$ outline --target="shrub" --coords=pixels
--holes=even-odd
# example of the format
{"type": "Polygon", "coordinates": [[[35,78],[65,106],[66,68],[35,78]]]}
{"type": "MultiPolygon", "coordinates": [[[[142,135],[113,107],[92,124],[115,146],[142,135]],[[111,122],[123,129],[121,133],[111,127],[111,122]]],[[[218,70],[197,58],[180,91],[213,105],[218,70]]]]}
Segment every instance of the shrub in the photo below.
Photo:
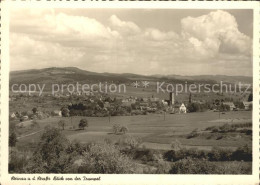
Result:
{"type": "Polygon", "coordinates": [[[129,146],[131,148],[129,149],[134,149],[138,148],[141,143],[141,139],[137,137],[136,138],[132,136],[127,136],[124,140],[124,142],[123,142],[125,146],[129,146]]]}
{"type": "Polygon", "coordinates": [[[18,140],[17,139],[16,133],[14,132],[12,132],[9,137],[9,146],[11,147],[15,147],[18,140]]]}
{"type": "Polygon", "coordinates": [[[197,128],[195,129],[190,133],[187,135],[187,139],[189,139],[199,136],[198,129],[197,128]]]}
{"type": "Polygon", "coordinates": [[[245,123],[229,124],[225,124],[221,126],[214,126],[208,127],[205,129],[206,131],[219,132],[225,133],[226,132],[232,132],[237,131],[235,130],[239,128],[252,127],[252,122],[247,122],[245,123]]]}
{"type": "Polygon", "coordinates": [[[171,143],[171,148],[176,151],[176,150],[180,150],[182,147],[182,145],[180,141],[176,139],[171,143]]]}
{"type": "Polygon", "coordinates": [[[88,123],[87,119],[81,119],[79,124],[79,128],[83,129],[84,131],[85,127],[88,127],[88,123]]]}
{"type": "Polygon", "coordinates": [[[169,173],[174,174],[248,174],[252,173],[251,170],[252,170],[250,166],[245,166],[241,164],[244,164],[240,162],[224,163],[209,162],[204,159],[203,160],[199,159],[186,158],[174,163],[171,168],[169,172],[169,173]]]}
{"type": "Polygon", "coordinates": [[[176,162],[173,164],[169,172],[171,174],[214,174],[216,166],[209,162],[205,160],[194,159],[190,158],[186,158],[176,162]]]}
{"type": "Polygon", "coordinates": [[[240,160],[247,161],[252,161],[252,148],[247,145],[244,146],[239,148],[232,154],[232,158],[233,160],[242,161],[240,160]]]}
{"type": "Polygon", "coordinates": [[[232,160],[232,153],[234,153],[230,150],[218,148],[213,148],[212,151],[211,150],[208,154],[208,157],[210,161],[228,161],[232,160]]]}
{"type": "Polygon", "coordinates": [[[29,173],[65,173],[70,170],[70,169],[73,159],[68,153],[67,150],[69,146],[69,142],[59,129],[50,127],[47,127],[41,137],[41,140],[36,149],[26,168],[29,173]]]}
{"type": "Polygon", "coordinates": [[[175,151],[173,150],[168,150],[170,151],[165,152],[163,156],[163,157],[165,160],[174,162],[180,159],[177,158],[177,155],[175,151]]]}
{"type": "Polygon", "coordinates": [[[234,132],[236,129],[229,124],[225,124],[219,127],[221,133],[222,132],[224,133],[229,132],[234,132]]]}
{"type": "Polygon", "coordinates": [[[167,162],[163,161],[159,161],[157,167],[157,169],[155,173],[158,174],[168,174],[171,168],[170,164],[167,162]]]}
{"type": "Polygon", "coordinates": [[[246,145],[246,146],[241,147],[234,151],[228,149],[218,148],[214,148],[210,151],[205,151],[194,149],[186,149],[184,148],[178,151],[171,150],[166,152],[165,152],[163,156],[165,160],[174,162],[188,157],[200,159],[207,159],[210,161],[242,161],[240,160],[247,161],[252,161],[252,149],[246,145]]]}
{"type": "Polygon", "coordinates": [[[116,134],[118,134],[120,132],[121,126],[118,124],[114,124],[112,130],[113,128],[113,133],[116,134]]]}
{"type": "Polygon", "coordinates": [[[121,153],[118,148],[115,147],[115,145],[105,144],[93,144],[89,146],[88,151],[83,154],[83,161],[82,165],[78,168],[78,173],[92,173],[111,174],[116,174],[133,173],[134,164],[130,159],[130,158],[121,153]]]}
{"type": "Polygon", "coordinates": [[[26,173],[25,168],[28,163],[28,159],[27,159],[26,155],[20,154],[22,152],[12,151],[9,156],[9,161],[10,159],[8,166],[9,173],[26,173]]]}
{"type": "Polygon", "coordinates": [[[128,126],[122,126],[119,124],[114,124],[112,129],[114,134],[119,134],[120,133],[124,134],[130,130],[126,127],[128,126]]]}
{"type": "Polygon", "coordinates": [[[122,132],[124,134],[130,130],[125,126],[123,126],[120,128],[120,132],[122,132]]]}
{"type": "Polygon", "coordinates": [[[243,165],[243,161],[242,163],[240,162],[231,162],[227,163],[224,163],[223,165],[223,163],[216,168],[220,169],[218,171],[223,174],[252,174],[252,169],[251,165],[247,166],[243,165]]]}

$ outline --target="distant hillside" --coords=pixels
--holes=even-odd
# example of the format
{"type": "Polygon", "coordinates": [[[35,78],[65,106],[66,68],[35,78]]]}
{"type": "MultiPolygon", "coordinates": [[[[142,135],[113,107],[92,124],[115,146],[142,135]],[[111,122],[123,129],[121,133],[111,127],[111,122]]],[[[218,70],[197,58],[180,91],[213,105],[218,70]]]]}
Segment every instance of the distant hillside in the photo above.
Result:
{"type": "Polygon", "coordinates": [[[22,83],[27,84],[38,84],[46,83],[44,84],[63,83],[77,83],[75,82],[84,83],[96,83],[100,82],[117,83],[130,83],[137,80],[137,81],[146,80],[155,82],[158,81],[163,82],[161,81],[172,83],[185,83],[186,81],[189,83],[210,83],[210,84],[222,81],[229,83],[239,83],[237,82],[246,83],[252,83],[252,77],[236,76],[212,75],[189,76],[171,75],[157,75],[147,76],[135,74],[126,73],[122,74],[106,73],[97,73],[79,69],[75,67],[66,67],[62,68],[52,67],[53,68],[35,69],[19,71],[14,71],[10,72],[10,85],[15,83],[20,84],[22,83]]]}
{"type": "Polygon", "coordinates": [[[199,81],[208,81],[223,82],[232,83],[236,83],[240,82],[244,84],[252,84],[253,80],[253,78],[248,76],[236,76],[218,75],[205,75],[191,76],[173,75],[152,75],[155,77],[160,78],[164,77],[170,79],[179,79],[184,80],[184,79],[188,80],[199,81]]]}

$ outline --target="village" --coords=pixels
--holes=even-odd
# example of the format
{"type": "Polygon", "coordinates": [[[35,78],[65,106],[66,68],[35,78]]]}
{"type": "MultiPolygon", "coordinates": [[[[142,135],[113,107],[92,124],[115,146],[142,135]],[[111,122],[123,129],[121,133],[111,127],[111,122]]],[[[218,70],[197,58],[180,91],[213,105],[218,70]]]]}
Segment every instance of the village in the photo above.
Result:
{"type": "Polygon", "coordinates": [[[161,99],[153,96],[151,97],[136,97],[132,96],[126,97],[112,97],[107,94],[96,93],[96,94],[91,92],[87,94],[80,93],[61,95],[57,94],[53,97],[50,95],[39,97],[31,95],[17,94],[10,96],[9,100],[10,102],[10,120],[20,120],[20,122],[28,120],[42,119],[47,117],[56,116],[60,117],[65,116],[84,116],[95,117],[118,116],[143,115],[155,113],[158,114],[183,114],[195,112],[213,111],[225,113],[227,111],[243,111],[252,110],[252,95],[250,94],[247,101],[237,102],[224,101],[223,99],[217,99],[210,102],[203,100],[193,100],[191,92],[188,96],[187,100],[183,101],[178,101],[178,100],[173,93],[169,93],[169,99],[161,99]],[[28,108],[22,105],[26,103],[28,108]],[[52,101],[50,106],[48,102],[52,101]]]}

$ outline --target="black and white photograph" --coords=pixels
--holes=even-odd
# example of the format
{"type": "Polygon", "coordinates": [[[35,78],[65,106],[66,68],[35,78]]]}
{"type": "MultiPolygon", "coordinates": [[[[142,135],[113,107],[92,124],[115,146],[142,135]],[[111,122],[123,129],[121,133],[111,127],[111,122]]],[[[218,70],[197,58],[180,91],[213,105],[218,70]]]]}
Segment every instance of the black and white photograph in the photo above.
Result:
{"type": "MultiPolygon", "coordinates": [[[[254,48],[254,9],[238,8],[193,8],[104,8],[20,7],[11,7],[9,11],[9,35],[8,104],[8,123],[2,123],[8,125],[8,151],[8,173],[15,182],[23,174],[81,174],[87,179],[87,174],[131,174],[168,175],[172,177],[179,174],[186,175],[253,175],[253,149],[259,145],[253,145],[254,127],[258,127],[259,122],[254,122],[253,114],[255,107],[254,101],[259,102],[255,94],[259,93],[253,80],[258,77],[253,74],[254,48]]],[[[48,180],[48,176],[36,176],[39,180],[48,180]]],[[[90,180],[98,181],[99,176],[90,180]]]]}

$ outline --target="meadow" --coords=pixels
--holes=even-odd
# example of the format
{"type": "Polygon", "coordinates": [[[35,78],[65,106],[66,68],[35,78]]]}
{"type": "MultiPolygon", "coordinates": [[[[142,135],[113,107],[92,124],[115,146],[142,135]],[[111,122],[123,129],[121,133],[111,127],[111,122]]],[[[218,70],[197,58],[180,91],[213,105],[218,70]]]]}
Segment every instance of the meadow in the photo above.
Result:
{"type": "Polygon", "coordinates": [[[235,150],[237,148],[246,145],[252,146],[252,137],[238,132],[218,133],[211,133],[210,131],[206,131],[205,129],[212,126],[220,126],[224,124],[232,124],[250,122],[252,121],[252,111],[245,111],[227,112],[219,116],[219,112],[206,111],[208,112],[203,112],[183,114],[166,114],[165,116],[162,114],[155,114],[132,116],[117,116],[108,118],[108,117],[64,117],[52,117],[41,120],[37,120],[36,123],[27,124],[22,128],[18,128],[18,140],[17,147],[22,150],[35,147],[40,138],[42,132],[47,125],[58,127],[58,122],[63,119],[66,123],[65,128],[62,132],[72,141],[74,140],[82,143],[97,142],[102,142],[105,140],[115,143],[130,135],[141,140],[141,144],[140,147],[162,150],[171,150],[171,142],[177,139],[184,148],[195,148],[203,150],[210,150],[215,147],[221,147],[235,150]],[[126,125],[129,130],[126,134],[115,134],[111,131],[114,124],[126,125]],[[83,130],[79,129],[78,126],[79,122],[82,118],[86,118],[88,121],[88,126],[83,130]],[[187,136],[192,132],[196,132],[196,137],[188,138],[187,136]],[[208,136],[216,134],[219,136],[220,133],[222,137],[210,137],[208,136]]]}

